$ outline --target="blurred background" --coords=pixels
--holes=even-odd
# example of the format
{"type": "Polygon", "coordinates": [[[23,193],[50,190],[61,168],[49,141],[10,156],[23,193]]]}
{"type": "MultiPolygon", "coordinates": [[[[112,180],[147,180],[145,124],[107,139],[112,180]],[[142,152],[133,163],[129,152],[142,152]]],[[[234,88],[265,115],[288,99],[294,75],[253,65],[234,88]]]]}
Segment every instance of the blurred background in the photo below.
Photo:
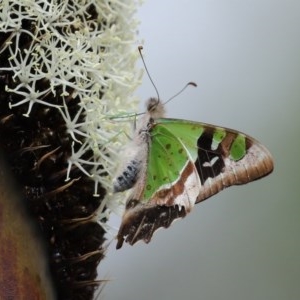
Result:
{"type": "MultiPolygon", "coordinates": [[[[155,233],[150,244],[139,243],[132,247],[125,244],[121,250],[115,251],[115,240],[111,245],[106,259],[100,266],[100,276],[112,279],[106,286],[101,297],[106,300],[127,299],[151,300],[156,299],[173,300],[184,299],[225,300],[239,299],[248,300],[296,300],[300,299],[300,198],[298,188],[300,176],[300,116],[300,0],[198,0],[176,1],[147,0],[138,11],[137,18],[141,21],[139,33],[140,42],[144,41],[144,59],[163,100],[177,93],[189,80],[198,83],[198,88],[191,87],[167,105],[168,117],[200,121],[233,128],[249,134],[267,146],[274,156],[275,172],[268,177],[244,186],[232,187],[196,206],[189,216],[174,223],[168,230],[162,229],[155,233]]],[[[153,87],[145,74],[142,85],[136,94],[142,99],[140,110],[144,110],[144,100],[156,94],[153,87]]],[[[120,217],[113,217],[110,223],[117,228],[120,223],[120,217]]]]}

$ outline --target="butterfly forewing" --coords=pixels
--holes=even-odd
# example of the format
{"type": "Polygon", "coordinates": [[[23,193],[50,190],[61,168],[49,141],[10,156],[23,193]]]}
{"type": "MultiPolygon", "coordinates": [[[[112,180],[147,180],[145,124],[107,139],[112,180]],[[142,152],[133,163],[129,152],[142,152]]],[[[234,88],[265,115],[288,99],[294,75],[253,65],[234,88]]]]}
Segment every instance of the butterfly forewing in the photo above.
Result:
{"type": "Polygon", "coordinates": [[[251,137],[237,131],[231,129],[218,127],[208,124],[174,119],[163,119],[159,122],[165,126],[186,145],[187,151],[194,153],[196,148],[197,154],[194,163],[197,169],[201,183],[201,189],[197,201],[198,202],[211,196],[226,187],[232,185],[243,184],[260,178],[270,173],[273,169],[273,161],[270,152],[260,143],[251,137]],[[200,132],[200,134],[192,134],[200,132]]]}

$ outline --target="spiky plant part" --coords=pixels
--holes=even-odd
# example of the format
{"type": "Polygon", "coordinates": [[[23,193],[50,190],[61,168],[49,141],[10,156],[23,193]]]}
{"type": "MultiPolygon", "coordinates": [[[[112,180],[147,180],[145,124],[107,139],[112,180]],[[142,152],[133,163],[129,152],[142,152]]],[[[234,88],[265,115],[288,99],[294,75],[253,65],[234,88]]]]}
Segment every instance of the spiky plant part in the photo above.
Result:
{"type": "Polygon", "coordinates": [[[94,0],[75,0],[71,1],[49,0],[1,0],[0,8],[0,144],[12,171],[21,187],[25,203],[40,226],[47,241],[51,270],[56,285],[59,299],[92,299],[95,287],[98,283],[96,267],[105,254],[103,249],[105,226],[111,202],[116,207],[116,200],[111,198],[109,191],[115,167],[118,150],[127,138],[120,130],[120,124],[113,122],[110,116],[115,116],[125,111],[134,111],[136,103],[132,98],[132,94],[139,83],[139,75],[134,66],[138,52],[133,48],[137,23],[133,18],[138,2],[134,0],[116,1],[94,0]]]}

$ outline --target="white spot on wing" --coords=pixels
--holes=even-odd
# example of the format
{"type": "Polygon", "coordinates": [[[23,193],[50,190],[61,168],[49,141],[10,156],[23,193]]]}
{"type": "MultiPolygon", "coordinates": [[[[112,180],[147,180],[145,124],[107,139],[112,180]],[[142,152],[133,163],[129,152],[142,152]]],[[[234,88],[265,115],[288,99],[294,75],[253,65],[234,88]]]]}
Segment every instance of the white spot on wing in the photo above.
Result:
{"type": "Polygon", "coordinates": [[[211,144],[211,148],[212,150],[216,150],[218,148],[219,144],[221,143],[215,140],[213,140],[211,144]]]}
{"type": "Polygon", "coordinates": [[[216,161],[220,159],[218,158],[220,157],[216,156],[212,158],[210,162],[205,162],[203,163],[203,167],[213,167],[213,166],[216,162],[216,161]]]}

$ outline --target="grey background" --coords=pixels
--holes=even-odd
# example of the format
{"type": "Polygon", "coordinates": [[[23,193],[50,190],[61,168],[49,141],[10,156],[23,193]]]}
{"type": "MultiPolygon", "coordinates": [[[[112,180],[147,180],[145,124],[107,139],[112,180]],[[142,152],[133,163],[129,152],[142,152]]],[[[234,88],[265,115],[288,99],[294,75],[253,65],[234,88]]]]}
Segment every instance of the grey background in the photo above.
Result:
{"type": "MultiPolygon", "coordinates": [[[[300,205],[299,188],[300,88],[300,0],[282,0],[192,0],[188,1],[152,0],[144,3],[137,16],[141,21],[139,38],[144,39],[144,54],[147,65],[163,100],[175,94],[185,83],[191,80],[197,82],[198,88],[190,88],[166,106],[169,117],[195,120],[233,128],[248,133],[264,143],[274,155],[275,171],[271,176],[245,186],[232,187],[198,205],[185,219],[175,222],[170,229],[157,231],[150,244],[139,243],[133,247],[126,245],[116,252],[114,241],[107,254],[107,258],[100,267],[100,276],[112,279],[102,292],[102,300],[130,299],[148,300],[159,299],[169,300],[186,299],[221,300],[244,299],[266,300],[300,299],[300,205]]],[[[156,95],[148,79],[145,75],[143,85],[136,93],[143,99],[156,95]]],[[[112,217],[111,225],[118,226],[121,219],[112,217]]]]}

